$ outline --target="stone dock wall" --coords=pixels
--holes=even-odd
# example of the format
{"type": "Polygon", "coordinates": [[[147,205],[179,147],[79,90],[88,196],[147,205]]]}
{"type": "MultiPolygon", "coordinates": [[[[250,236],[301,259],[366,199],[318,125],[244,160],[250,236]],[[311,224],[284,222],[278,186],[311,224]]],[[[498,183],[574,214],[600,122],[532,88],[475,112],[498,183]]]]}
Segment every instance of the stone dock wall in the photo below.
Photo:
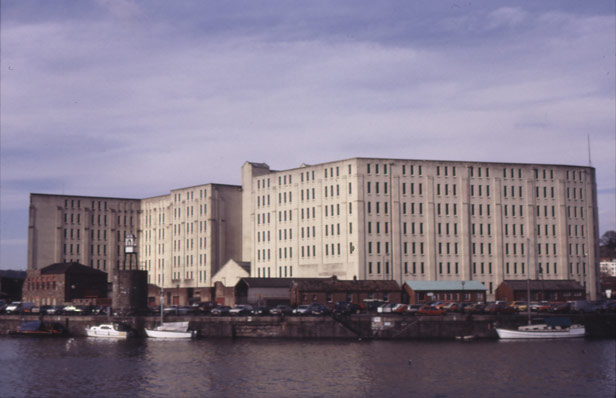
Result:
{"type": "MultiPolygon", "coordinates": [[[[522,315],[505,315],[501,316],[448,314],[447,316],[419,317],[411,316],[362,314],[344,317],[320,316],[292,317],[262,316],[215,317],[211,316],[167,316],[164,321],[190,321],[190,329],[197,330],[200,337],[207,338],[277,338],[300,339],[435,339],[451,340],[461,336],[473,336],[477,338],[490,339],[497,338],[495,327],[513,328],[527,323],[527,318],[522,315]]],[[[161,319],[155,316],[108,317],[104,316],[59,316],[42,316],[43,322],[57,322],[66,328],[71,336],[85,336],[85,327],[104,323],[121,322],[127,324],[134,330],[137,336],[144,337],[144,328],[153,328],[161,319]]],[[[573,323],[585,324],[588,338],[616,338],[616,314],[571,315],[573,323]]],[[[0,320],[0,334],[7,334],[16,330],[22,321],[41,319],[38,315],[1,315],[0,320]]]]}

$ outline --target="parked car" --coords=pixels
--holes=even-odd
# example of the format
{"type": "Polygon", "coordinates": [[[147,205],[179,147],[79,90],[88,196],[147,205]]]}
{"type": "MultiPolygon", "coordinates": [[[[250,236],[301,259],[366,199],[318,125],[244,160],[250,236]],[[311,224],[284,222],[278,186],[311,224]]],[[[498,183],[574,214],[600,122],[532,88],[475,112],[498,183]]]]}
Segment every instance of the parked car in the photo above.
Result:
{"type": "Polygon", "coordinates": [[[344,301],[346,302],[336,302],[334,306],[334,313],[348,315],[353,313],[357,314],[361,312],[361,307],[358,305],[351,302],[350,302],[344,301]]]}
{"type": "Polygon", "coordinates": [[[455,302],[451,302],[444,305],[443,309],[447,312],[455,312],[459,311],[460,305],[460,303],[455,302]]]}
{"type": "Polygon", "coordinates": [[[290,306],[286,305],[278,305],[270,309],[270,314],[273,315],[290,315],[293,313],[293,309],[290,306]]]}
{"type": "Polygon", "coordinates": [[[544,301],[544,302],[539,303],[536,307],[536,311],[539,312],[547,312],[550,310],[551,306],[549,302],[544,301]]]}
{"type": "Polygon", "coordinates": [[[431,306],[442,310],[446,303],[441,301],[437,301],[430,304],[431,306]]]}
{"type": "Polygon", "coordinates": [[[555,313],[569,313],[570,311],[570,304],[566,302],[552,302],[548,311],[548,312],[555,313]]]}
{"type": "Polygon", "coordinates": [[[461,302],[463,303],[459,303],[459,305],[458,312],[463,313],[468,313],[470,308],[471,311],[475,305],[475,303],[465,302],[461,302]]]}
{"type": "Polygon", "coordinates": [[[498,303],[494,302],[496,303],[491,303],[487,305],[484,309],[484,312],[488,314],[513,314],[517,312],[518,311],[514,308],[510,306],[505,303],[498,303]]]}
{"type": "Polygon", "coordinates": [[[518,311],[520,312],[527,311],[528,307],[528,306],[527,302],[523,301],[514,301],[509,305],[514,308],[518,311]]]}
{"type": "Polygon", "coordinates": [[[50,306],[46,309],[45,313],[49,315],[61,315],[63,312],[64,306],[60,305],[53,305],[51,306],[50,306]]]}
{"type": "Polygon", "coordinates": [[[34,303],[28,302],[13,302],[6,307],[5,312],[7,314],[17,314],[30,313],[32,308],[35,307],[34,303]]]}
{"type": "Polygon", "coordinates": [[[487,305],[487,303],[479,302],[477,303],[468,303],[464,308],[464,313],[477,314],[481,314],[485,313],[485,309],[487,305]]]}
{"type": "Polygon", "coordinates": [[[63,308],[63,313],[67,315],[85,315],[89,314],[91,310],[88,306],[82,305],[78,305],[76,306],[72,305],[68,305],[63,308]]]}
{"type": "Polygon", "coordinates": [[[266,315],[270,314],[270,308],[266,306],[258,306],[254,308],[252,312],[255,315],[266,315]]]}
{"type": "Polygon", "coordinates": [[[232,307],[219,305],[212,309],[210,313],[211,315],[216,316],[228,315],[231,308],[232,307]]]}
{"type": "Polygon", "coordinates": [[[293,310],[293,314],[296,315],[306,315],[310,314],[311,310],[310,305],[299,305],[298,307],[293,310]]]}
{"type": "Polygon", "coordinates": [[[211,313],[211,310],[216,307],[216,304],[215,303],[210,301],[211,302],[201,302],[197,307],[197,311],[202,314],[207,314],[211,313]]]}
{"type": "Polygon", "coordinates": [[[426,315],[430,316],[435,315],[444,315],[447,313],[443,310],[433,306],[424,305],[417,311],[417,315],[426,315]]]}
{"type": "Polygon", "coordinates": [[[325,315],[330,313],[331,311],[329,308],[324,305],[319,303],[315,303],[310,306],[310,313],[314,315],[325,315]]]}
{"type": "Polygon", "coordinates": [[[367,312],[377,312],[379,307],[388,302],[378,299],[364,299],[363,304],[362,303],[363,309],[367,312]]]}
{"type": "Polygon", "coordinates": [[[386,303],[377,308],[377,312],[380,313],[391,313],[396,303],[386,303]]]}
{"type": "Polygon", "coordinates": [[[423,305],[421,304],[410,304],[412,305],[408,305],[406,311],[411,314],[416,314],[423,305]]]}
{"type": "Polygon", "coordinates": [[[252,313],[253,309],[254,308],[250,305],[244,304],[238,304],[229,310],[229,315],[237,316],[238,315],[248,315],[252,313]]]}
{"type": "Polygon", "coordinates": [[[406,311],[407,306],[408,305],[399,303],[392,307],[392,313],[404,314],[406,311]]]}
{"type": "Polygon", "coordinates": [[[195,309],[191,306],[174,306],[172,307],[167,307],[163,308],[163,314],[166,315],[191,315],[195,313],[196,313],[196,309],[195,309]]]}

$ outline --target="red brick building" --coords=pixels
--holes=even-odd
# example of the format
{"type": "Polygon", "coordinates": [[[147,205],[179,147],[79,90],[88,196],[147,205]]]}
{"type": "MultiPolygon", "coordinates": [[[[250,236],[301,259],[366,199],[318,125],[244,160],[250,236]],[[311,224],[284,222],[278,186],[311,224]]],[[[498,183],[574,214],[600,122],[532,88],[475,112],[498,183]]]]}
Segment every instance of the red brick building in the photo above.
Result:
{"type": "Polygon", "coordinates": [[[351,302],[355,304],[361,305],[365,299],[377,299],[397,303],[401,302],[401,289],[397,282],[390,280],[338,280],[334,275],[333,277],[324,279],[313,279],[297,280],[292,282],[290,292],[290,302],[292,306],[307,304],[318,303],[331,307],[337,302],[351,302]]]}
{"type": "MultiPolygon", "coordinates": [[[[585,300],[585,289],[580,283],[574,280],[530,280],[530,293],[531,301],[557,301],[561,302],[573,300],[585,300]]],[[[509,302],[514,301],[526,301],[528,287],[527,280],[504,280],[495,291],[496,299],[509,302]]]]}
{"type": "Polygon", "coordinates": [[[96,304],[97,300],[106,299],[108,290],[107,273],[89,267],[75,262],[53,264],[39,270],[29,271],[23,287],[23,301],[33,302],[38,305],[87,304],[96,304]]]}
{"type": "Polygon", "coordinates": [[[481,302],[486,300],[486,288],[480,281],[457,281],[406,281],[403,286],[404,298],[409,304],[426,304],[437,301],[452,302],[481,302]]]}

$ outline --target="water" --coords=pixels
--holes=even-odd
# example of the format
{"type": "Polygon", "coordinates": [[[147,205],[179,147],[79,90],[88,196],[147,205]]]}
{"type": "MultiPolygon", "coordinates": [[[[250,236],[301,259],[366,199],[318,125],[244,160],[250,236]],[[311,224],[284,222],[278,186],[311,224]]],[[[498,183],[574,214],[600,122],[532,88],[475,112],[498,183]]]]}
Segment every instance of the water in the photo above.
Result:
{"type": "Polygon", "coordinates": [[[0,337],[0,397],[346,397],[614,397],[616,392],[616,341],[579,339],[564,341],[475,341],[471,342],[375,341],[370,342],[342,341],[265,340],[259,339],[229,340],[165,341],[141,339],[122,341],[86,338],[56,339],[13,337],[0,337]]]}

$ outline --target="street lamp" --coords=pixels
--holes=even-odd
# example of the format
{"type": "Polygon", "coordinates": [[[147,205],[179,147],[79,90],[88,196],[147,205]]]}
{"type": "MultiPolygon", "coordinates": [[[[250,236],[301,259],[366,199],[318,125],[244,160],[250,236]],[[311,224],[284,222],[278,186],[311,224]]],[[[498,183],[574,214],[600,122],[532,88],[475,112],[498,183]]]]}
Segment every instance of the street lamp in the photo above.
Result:
{"type": "Polygon", "coordinates": [[[461,283],[462,287],[462,300],[464,303],[465,299],[465,282],[464,279],[461,283]]]}

